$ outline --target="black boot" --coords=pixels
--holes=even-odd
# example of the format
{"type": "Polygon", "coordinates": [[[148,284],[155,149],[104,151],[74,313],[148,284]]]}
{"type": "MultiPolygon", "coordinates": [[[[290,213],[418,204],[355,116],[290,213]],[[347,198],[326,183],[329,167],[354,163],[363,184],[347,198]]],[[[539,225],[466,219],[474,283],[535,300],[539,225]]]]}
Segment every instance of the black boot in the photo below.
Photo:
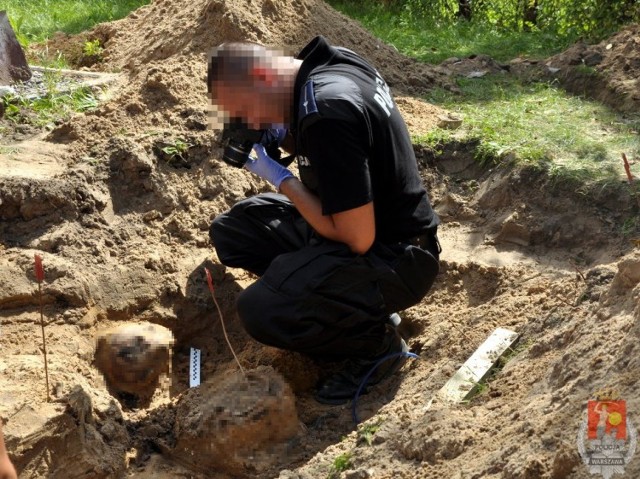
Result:
{"type": "Polygon", "coordinates": [[[354,397],[364,379],[379,361],[386,357],[391,356],[380,364],[378,366],[368,379],[360,394],[366,394],[369,387],[374,385],[391,376],[402,367],[407,358],[404,353],[408,352],[408,348],[404,340],[393,330],[389,330],[385,337],[382,352],[371,358],[353,359],[349,360],[343,370],[330,376],[319,383],[315,396],[316,400],[321,403],[335,405],[343,404],[354,397]]]}

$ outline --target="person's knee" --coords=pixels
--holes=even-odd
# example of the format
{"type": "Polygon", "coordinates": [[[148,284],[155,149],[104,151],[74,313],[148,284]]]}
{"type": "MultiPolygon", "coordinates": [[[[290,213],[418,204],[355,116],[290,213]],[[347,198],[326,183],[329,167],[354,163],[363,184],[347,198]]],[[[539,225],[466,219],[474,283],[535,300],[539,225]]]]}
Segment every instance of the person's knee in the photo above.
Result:
{"type": "Polygon", "coordinates": [[[210,240],[213,246],[217,248],[216,244],[220,238],[224,236],[225,227],[224,226],[224,220],[225,214],[222,214],[215,217],[209,228],[209,234],[210,240]]]}
{"type": "Polygon", "coordinates": [[[210,240],[215,249],[221,261],[226,264],[224,259],[234,255],[237,251],[238,236],[242,236],[246,231],[250,230],[251,225],[247,222],[245,215],[245,209],[252,204],[254,198],[247,198],[236,203],[230,210],[215,217],[209,228],[209,234],[210,240]]]}
{"type": "Polygon", "coordinates": [[[267,318],[265,312],[269,311],[266,296],[262,291],[263,288],[257,283],[253,283],[244,290],[240,295],[237,302],[238,314],[243,325],[248,334],[255,339],[261,342],[265,327],[264,322],[267,318]]]}
{"type": "Polygon", "coordinates": [[[272,293],[258,281],[247,287],[239,296],[237,302],[237,307],[238,315],[247,333],[259,342],[268,343],[266,339],[269,328],[270,316],[269,312],[272,311],[273,305],[270,297],[272,293]]]}
{"type": "Polygon", "coordinates": [[[218,258],[222,264],[229,265],[229,261],[235,254],[234,244],[232,231],[228,224],[229,219],[227,214],[221,214],[214,219],[209,228],[209,235],[211,243],[216,251],[218,258]]]}

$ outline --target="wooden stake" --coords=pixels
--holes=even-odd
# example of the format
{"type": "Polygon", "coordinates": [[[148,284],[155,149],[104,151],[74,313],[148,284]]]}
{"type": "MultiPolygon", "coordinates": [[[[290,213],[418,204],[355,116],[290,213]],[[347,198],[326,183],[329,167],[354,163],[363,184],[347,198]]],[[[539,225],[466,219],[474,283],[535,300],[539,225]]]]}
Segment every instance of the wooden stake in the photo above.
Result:
{"type": "Polygon", "coordinates": [[[625,153],[622,153],[622,157],[624,165],[624,167],[627,177],[629,184],[633,184],[634,178],[634,177],[631,172],[629,163],[625,153]]]}
{"type": "Polygon", "coordinates": [[[227,334],[223,317],[221,309],[218,303],[214,293],[214,288],[212,276],[208,268],[205,268],[206,275],[209,288],[220,318],[224,336],[236,362],[238,365],[244,377],[246,378],[246,374],[232,346],[227,334]]]}

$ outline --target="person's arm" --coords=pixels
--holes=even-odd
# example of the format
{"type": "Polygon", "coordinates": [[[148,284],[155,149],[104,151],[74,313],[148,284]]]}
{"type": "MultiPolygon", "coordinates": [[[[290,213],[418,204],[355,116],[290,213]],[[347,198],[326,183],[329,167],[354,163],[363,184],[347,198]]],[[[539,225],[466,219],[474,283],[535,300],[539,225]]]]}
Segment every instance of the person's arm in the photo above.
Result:
{"type": "Polygon", "coordinates": [[[304,219],[322,236],[328,239],[347,244],[354,253],[361,254],[366,253],[374,242],[375,234],[375,222],[373,202],[342,212],[330,215],[322,215],[320,199],[309,190],[296,177],[290,177],[281,182],[279,190],[291,200],[304,219]]]}
{"type": "Polygon", "coordinates": [[[17,474],[15,469],[8,456],[5,445],[4,438],[2,430],[2,421],[0,418],[0,479],[17,479],[17,474]]]}
{"type": "Polygon", "coordinates": [[[256,159],[250,158],[245,165],[245,168],[273,184],[276,188],[290,199],[306,221],[322,236],[328,239],[344,243],[355,253],[360,254],[366,253],[373,243],[375,235],[375,222],[373,202],[369,202],[361,206],[330,215],[323,215],[321,206],[320,199],[300,182],[290,171],[270,158],[266,152],[264,146],[256,144],[253,148],[257,155],[256,159]]]}

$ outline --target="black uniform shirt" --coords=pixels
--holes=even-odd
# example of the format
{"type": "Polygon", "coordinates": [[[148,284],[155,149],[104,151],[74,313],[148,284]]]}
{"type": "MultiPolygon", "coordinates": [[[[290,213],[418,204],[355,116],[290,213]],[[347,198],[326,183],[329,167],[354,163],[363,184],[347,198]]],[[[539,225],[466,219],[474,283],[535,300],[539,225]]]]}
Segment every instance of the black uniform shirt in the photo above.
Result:
{"type": "Polygon", "coordinates": [[[417,163],[407,128],[392,98],[386,83],[375,69],[363,59],[348,49],[330,46],[323,37],[315,37],[297,57],[303,61],[294,86],[293,134],[296,141],[296,152],[301,181],[320,197],[323,215],[334,214],[374,202],[376,239],[386,242],[406,240],[436,227],[440,221],[432,208],[418,172],[417,163]]]}

